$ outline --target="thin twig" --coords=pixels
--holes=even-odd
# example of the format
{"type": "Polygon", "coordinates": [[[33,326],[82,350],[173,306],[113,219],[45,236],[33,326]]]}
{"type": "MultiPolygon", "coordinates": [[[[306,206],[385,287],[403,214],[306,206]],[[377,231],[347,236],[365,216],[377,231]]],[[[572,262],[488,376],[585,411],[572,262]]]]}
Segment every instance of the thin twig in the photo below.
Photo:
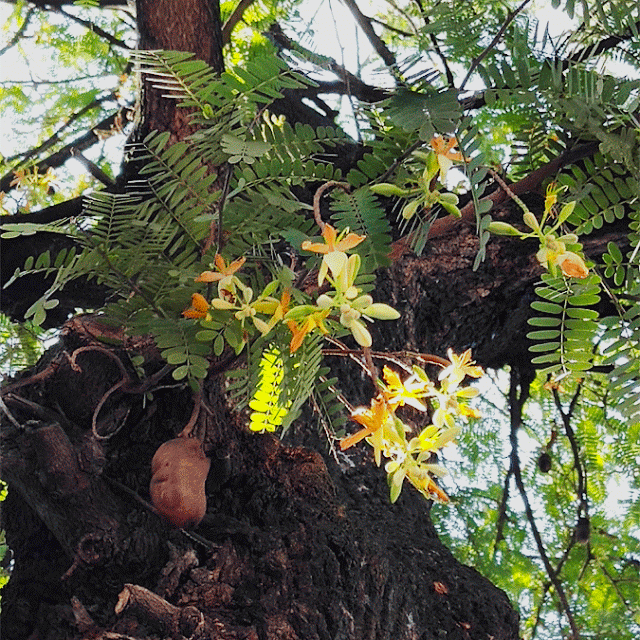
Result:
{"type": "Polygon", "coordinates": [[[104,30],[90,21],[81,18],[65,11],[60,7],[55,7],[51,5],[52,9],[58,13],[59,13],[67,18],[80,24],[97,35],[103,38],[113,45],[130,51],[133,48],[125,43],[125,42],[109,33],[104,30]]]}
{"type": "Polygon", "coordinates": [[[18,430],[22,430],[24,428],[13,415],[8,408],[0,395],[0,409],[6,416],[9,420],[18,430]]]}
{"type": "Polygon", "coordinates": [[[540,557],[558,596],[563,611],[569,623],[572,632],[573,640],[580,640],[580,636],[563,587],[547,555],[542,538],[538,529],[523,481],[518,453],[518,443],[517,432],[522,420],[522,410],[529,393],[529,384],[528,380],[523,380],[517,369],[514,368],[511,373],[511,380],[509,392],[509,400],[511,419],[510,441],[511,445],[511,460],[515,481],[524,504],[526,516],[536,543],[540,557]],[[520,394],[518,395],[516,389],[518,382],[520,383],[520,394]]]}
{"type": "Polygon", "coordinates": [[[557,388],[553,389],[554,402],[563,422],[565,428],[565,432],[570,443],[574,461],[574,465],[577,475],[577,493],[579,502],[578,511],[578,517],[582,514],[588,515],[588,501],[586,471],[580,458],[579,448],[576,435],[571,424],[571,420],[576,405],[581,392],[582,386],[580,382],[577,387],[576,391],[570,403],[568,411],[563,410],[562,403],[557,388]]]}
{"type": "Polygon", "coordinates": [[[474,59],[468,72],[459,88],[459,92],[463,91],[464,87],[479,64],[490,52],[497,44],[508,27],[515,18],[531,0],[524,0],[519,6],[508,14],[504,23],[496,35],[485,49],[474,59]]]}
{"type": "Polygon", "coordinates": [[[24,18],[22,25],[18,28],[13,36],[9,41],[6,46],[0,49],[0,56],[4,55],[8,50],[17,44],[17,43],[24,34],[35,11],[35,7],[31,6],[28,10],[24,18]]]}

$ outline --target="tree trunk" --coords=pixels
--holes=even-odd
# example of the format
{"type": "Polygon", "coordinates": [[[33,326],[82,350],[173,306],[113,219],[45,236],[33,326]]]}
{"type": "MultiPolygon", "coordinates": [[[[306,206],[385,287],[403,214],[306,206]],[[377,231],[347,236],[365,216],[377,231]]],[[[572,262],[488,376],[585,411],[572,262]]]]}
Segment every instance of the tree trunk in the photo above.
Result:
{"type": "Polygon", "coordinates": [[[517,639],[517,617],[504,594],[471,568],[459,564],[439,541],[429,517],[429,503],[407,488],[396,505],[390,505],[384,475],[359,451],[329,463],[313,450],[286,445],[272,437],[251,435],[222,401],[222,375],[208,378],[198,421],[206,433],[204,450],[213,462],[207,483],[208,514],[191,535],[171,527],[141,502],[148,497],[151,457],[161,443],[176,436],[193,412],[191,393],[165,379],[161,361],[153,359],[153,346],[142,343],[126,345],[146,354],[147,382],[137,379],[124,349],[108,350],[104,347],[105,329],[86,316],[67,323],[60,343],[38,366],[5,389],[5,401],[15,424],[5,419],[3,476],[11,485],[4,515],[8,541],[15,555],[15,570],[3,598],[3,628],[7,638],[161,637],[298,639],[329,638],[474,638],[517,639]]]}
{"type": "MultiPolygon", "coordinates": [[[[429,517],[430,505],[412,489],[405,489],[397,503],[390,506],[384,474],[358,449],[334,459],[307,448],[248,433],[243,418],[228,407],[224,394],[224,362],[214,363],[200,398],[174,382],[150,341],[126,339],[88,315],[67,322],[59,341],[34,368],[4,386],[2,419],[3,477],[11,486],[2,517],[15,563],[11,580],[2,594],[2,626],[4,637],[16,640],[31,638],[200,638],[281,640],[346,639],[480,639],[509,640],[518,638],[518,617],[505,595],[474,570],[458,563],[439,540],[429,517]],[[177,436],[187,423],[197,425],[212,465],[206,482],[207,514],[192,532],[173,528],[148,504],[152,456],[161,444],[177,436]],[[144,373],[132,367],[130,356],[136,352],[145,355],[144,373]]],[[[435,283],[448,289],[452,280],[440,281],[457,268],[451,261],[433,256],[426,260],[402,258],[380,280],[385,299],[408,312],[400,329],[386,343],[393,349],[441,348],[468,342],[467,315],[451,316],[452,309],[474,304],[499,290],[493,275],[477,275],[474,283],[459,281],[449,309],[424,293],[435,283]]],[[[138,0],[138,16],[142,47],[187,50],[222,70],[219,10],[217,0],[138,0]]],[[[173,104],[147,89],[142,112],[143,130],[170,130],[178,140],[190,131],[173,104]]],[[[472,234],[460,233],[454,252],[466,262],[474,253],[472,234]]],[[[355,379],[351,371],[342,376],[346,386],[355,379]]],[[[296,437],[305,430],[302,423],[291,433],[296,437]]]]}

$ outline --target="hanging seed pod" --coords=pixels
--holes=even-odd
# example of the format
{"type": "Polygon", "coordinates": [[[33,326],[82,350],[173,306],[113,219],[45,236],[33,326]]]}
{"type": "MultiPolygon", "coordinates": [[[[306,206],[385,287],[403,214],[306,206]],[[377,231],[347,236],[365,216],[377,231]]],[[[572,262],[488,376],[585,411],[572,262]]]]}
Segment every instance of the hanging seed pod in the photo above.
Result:
{"type": "Polygon", "coordinates": [[[150,494],[152,503],[161,516],[178,528],[193,527],[201,521],[206,512],[206,499],[205,484],[210,466],[210,460],[203,452],[201,442],[195,438],[178,437],[162,444],[155,453],[151,465],[152,476],[150,484],[150,494]]]}
{"type": "Polygon", "coordinates": [[[576,542],[583,544],[588,543],[590,535],[590,522],[588,517],[581,516],[579,517],[575,528],[575,532],[576,542]]]}
{"type": "Polygon", "coordinates": [[[544,450],[540,455],[538,459],[538,464],[539,470],[543,473],[547,473],[550,471],[552,464],[552,459],[549,453],[544,450]]]}

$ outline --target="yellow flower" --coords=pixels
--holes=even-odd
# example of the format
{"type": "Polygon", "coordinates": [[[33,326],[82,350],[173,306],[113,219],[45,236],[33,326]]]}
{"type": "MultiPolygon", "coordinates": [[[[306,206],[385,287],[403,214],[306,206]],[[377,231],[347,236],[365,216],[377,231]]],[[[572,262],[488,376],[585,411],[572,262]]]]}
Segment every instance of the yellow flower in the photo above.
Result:
{"type": "Polygon", "coordinates": [[[449,503],[449,498],[445,492],[437,485],[426,469],[418,468],[413,468],[407,474],[407,478],[415,488],[429,499],[433,499],[443,503],[449,503]]]}
{"type": "MultiPolygon", "coordinates": [[[[557,265],[566,276],[583,279],[587,277],[589,272],[581,256],[571,251],[567,251],[564,242],[549,235],[545,239],[545,243],[535,255],[539,262],[553,273],[553,268],[557,265]]],[[[574,239],[569,236],[563,236],[570,240],[574,239]]]]}
{"type": "Polygon", "coordinates": [[[276,304],[275,308],[271,313],[271,317],[268,323],[268,330],[271,330],[278,322],[282,320],[284,316],[287,312],[291,298],[290,291],[286,289],[282,294],[280,301],[276,304]]]}
{"type": "Polygon", "coordinates": [[[425,411],[426,407],[419,399],[428,395],[429,390],[429,383],[421,380],[415,375],[410,376],[403,384],[398,374],[387,366],[383,367],[383,376],[386,384],[386,388],[383,392],[383,394],[393,410],[400,406],[407,404],[421,411],[425,411]]]}
{"type": "Polygon", "coordinates": [[[589,275],[589,271],[583,260],[578,254],[568,251],[557,256],[556,261],[558,265],[564,274],[569,277],[573,277],[583,279],[589,275]]]}
{"type": "Polygon", "coordinates": [[[349,233],[342,239],[337,242],[337,231],[330,224],[325,224],[322,235],[326,243],[314,243],[308,240],[303,241],[302,246],[303,250],[322,254],[326,254],[337,251],[343,252],[353,248],[362,242],[366,236],[360,236],[353,233],[349,233]]]}
{"type": "Polygon", "coordinates": [[[198,293],[192,294],[191,307],[183,311],[182,315],[187,318],[196,319],[208,318],[210,305],[202,295],[198,293]]]}
{"type": "Polygon", "coordinates": [[[372,400],[371,408],[360,407],[352,413],[351,419],[361,424],[364,428],[352,435],[341,440],[340,444],[341,450],[347,449],[366,437],[371,445],[374,449],[374,457],[377,465],[380,466],[381,458],[381,453],[384,447],[384,427],[390,417],[389,409],[384,399],[378,396],[372,400]]]}
{"type": "Polygon", "coordinates": [[[440,179],[442,183],[445,180],[447,172],[452,166],[454,161],[463,161],[464,158],[460,152],[453,150],[457,143],[456,137],[451,137],[445,143],[445,139],[441,136],[436,136],[431,140],[430,144],[437,155],[437,159],[440,170],[440,179]]]}
{"type": "Polygon", "coordinates": [[[477,378],[482,377],[484,373],[480,366],[474,366],[476,362],[471,360],[471,349],[467,350],[459,356],[453,353],[449,348],[447,353],[451,364],[442,371],[439,375],[439,380],[447,380],[447,386],[450,390],[454,388],[467,376],[477,378]]]}
{"type": "Polygon", "coordinates": [[[232,261],[227,267],[225,260],[220,254],[216,254],[215,259],[215,264],[218,270],[217,272],[211,271],[205,271],[198,276],[195,280],[197,282],[216,282],[232,276],[240,269],[246,260],[245,256],[232,261]]]}
{"type": "Polygon", "coordinates": [[[300,326],[295,320],[288,320],[287,324],[293,335],[290,345],[290,352],[293,353],[301,346],[305,336],[317,327],[325,335],[328,331],[323,322],[329,314],[330,310],[328,309],[311,313],[300,326]]]}

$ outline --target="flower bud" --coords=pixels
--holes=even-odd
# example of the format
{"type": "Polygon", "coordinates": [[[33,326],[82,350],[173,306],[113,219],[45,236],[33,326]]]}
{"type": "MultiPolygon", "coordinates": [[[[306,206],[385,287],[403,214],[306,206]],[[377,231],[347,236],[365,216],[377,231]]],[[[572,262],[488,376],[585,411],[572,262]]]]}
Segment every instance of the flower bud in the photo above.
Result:
{"type": "Polygon", "coordinates": [[[400,317],[400,313],[388,305],[381,303],[374,303],[363,310],[364,314],[369,317],[381,320],[395,320],[400,317]]]}
{"type": "Polygon", "coordinates": [[[523,234],[510,224],[504,222],[498,221],[493,221],[488,225],[487,230],[491,233],[496,235],[509,236],[519,236],[523,234]]]}
{"type": "Polygon", "coordinates": [[[388,183],[379,183],[370,186],[371,191],[379,195],[388,197],[395,196],[405,196],[408,192],[394,184],[388,183]]]}
{"type": "Polygon", "coordinates": [[[211,307],[220,310],[227,310],[234,309],[235,305],[231,303],[226,300],[219,298],[214,298],[211,302],[211,307]]]}
{"type": "Polygon", "coordinates": [[[321,294],[316,301],[316,305],[322,309],[327,309],[332,307],[334,302],[333,298],[326,294],[321,294]]]}
{"type": "Polygon", "coordinates": [[[535,231],[539,230],[539,224],[537,219],[531,212],[527,211],[523,216],[523,220],[526,225],[530,228],[535,231]]]}
{"type": "Polygon", "coordinates": [[[420,205],[420,200],[416,199],[411,201],[405,205],[402,211],[402,217],[408,220],[408,219],[412,218],[418,209],[420,205]]]}
{"type": "Polygon", "coordinates": [[[440,194],[440,201],[443,205],[446,203],[456,205],[458,204],[459,200],[458,196],[453,193],[447,192],[440,194]]]}
{"type": "Polygon", "coordinates": [[[357,320],[353,320],[349,327],[353,336],[358,344],[363,347],[371,347],[372,343],[372,339],[371,335],[367,329],[361,321],[357,320]]]}

